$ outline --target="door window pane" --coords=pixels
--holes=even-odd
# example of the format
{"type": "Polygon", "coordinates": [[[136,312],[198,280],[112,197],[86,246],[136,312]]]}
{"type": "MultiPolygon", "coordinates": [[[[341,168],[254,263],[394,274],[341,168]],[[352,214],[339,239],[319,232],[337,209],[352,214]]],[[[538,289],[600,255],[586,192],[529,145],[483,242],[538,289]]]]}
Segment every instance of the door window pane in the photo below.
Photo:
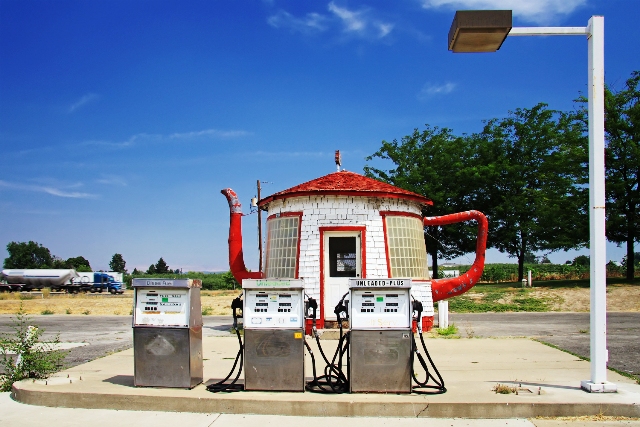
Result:
{"type": "Polygon", "coordinates": [[[329,237],[329,249],[330,277],[357,277],[356,241],[356,237],[329,237]]]}

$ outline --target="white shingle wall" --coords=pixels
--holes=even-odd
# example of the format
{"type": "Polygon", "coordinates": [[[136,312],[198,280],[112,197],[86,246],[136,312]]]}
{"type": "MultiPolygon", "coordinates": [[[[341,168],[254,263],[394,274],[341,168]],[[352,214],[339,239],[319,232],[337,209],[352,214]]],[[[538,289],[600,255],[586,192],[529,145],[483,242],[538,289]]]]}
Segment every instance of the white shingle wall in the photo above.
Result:
{"type": "MultiPolygon", "coordinates": [[[[388,277],[382,218],[379,211],[398,211],[421,215],[421,209],[419,205],[408,200],[367,197],[341,196],[306,196],[273,201],[268,205],[268,216],[289,212],[302,212],[299,270],[299,277],[304,280],[306,294],[320,300],[320,241],[319,226],[366,226],[365,242],[366,246],[366,277],[371,278],[384,278],[388,277]]],[[[422,302],[424,309],[423,316],[433,316],[433,306],[430,282],[423,282],[419,289],[412,290],[412,295],[422,302]]]]}

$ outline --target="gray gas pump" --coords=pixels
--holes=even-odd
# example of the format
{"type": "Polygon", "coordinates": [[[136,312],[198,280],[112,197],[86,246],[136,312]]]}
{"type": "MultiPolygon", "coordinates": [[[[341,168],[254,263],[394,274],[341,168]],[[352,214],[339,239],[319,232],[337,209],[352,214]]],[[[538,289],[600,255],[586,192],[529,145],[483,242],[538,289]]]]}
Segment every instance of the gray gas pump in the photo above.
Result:
{"type": "Polygon", "coordinates": [[[134,297],[133,330],[134,364],[134,386],[193,388],[203,381],[202,330],[203,326],[200,295],[201,281],[188,279],[173,280],[169,279],[133,279],[134,297]]]}
{"type": "Polygon", "coordinates": [[[349,303],[350,329],[350,369],[349,374],[350,392],[411,393],[412,357],[413,353],[411,324],[412,309],[410,297],[411,279],[349,279],[350,294],[349,303]]]}
{"type": "Polygon", "coordinates": [[[244,354],[245,390],[280,391],[304,391],[305,382],[304,371],[304,308],[303,297],[304,285],[301,279],[245,279],[242,283],[244,294],[243,316],[244,322],[244,354]]]}

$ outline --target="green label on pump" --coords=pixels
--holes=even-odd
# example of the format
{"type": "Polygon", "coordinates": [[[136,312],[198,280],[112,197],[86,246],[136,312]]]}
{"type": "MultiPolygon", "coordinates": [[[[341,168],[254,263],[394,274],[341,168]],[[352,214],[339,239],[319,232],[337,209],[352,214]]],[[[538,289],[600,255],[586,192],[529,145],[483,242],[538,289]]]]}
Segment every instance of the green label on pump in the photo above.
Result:
{"type": "Polygon", "coordinates": [[[384,298],[385,297],[379,296],[377,296],[376,299],[377,302],[383,302],[384,298]]]}
{"type": "Polygon", "coordinates": [[[169,299],[168,298],[164,298],[163,296],[162,301],[163,302],[169,302],[169,299]]]}

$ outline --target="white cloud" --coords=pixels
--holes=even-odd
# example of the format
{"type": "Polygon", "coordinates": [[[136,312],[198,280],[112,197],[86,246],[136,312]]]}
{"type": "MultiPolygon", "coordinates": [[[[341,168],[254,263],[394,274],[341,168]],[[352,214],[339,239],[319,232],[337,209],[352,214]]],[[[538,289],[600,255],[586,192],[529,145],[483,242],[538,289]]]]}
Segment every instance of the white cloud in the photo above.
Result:
{"type": "Polygon", "coordinates": [[[226,131],[214,129],[206,129],[208,130],[194,131],[182,133],[174,133],[169,136],[170,139],[190,139],[203,137],[220,138],[238,138],[252,135],[252,133],[250,132],[239,130],[228,130],[226,131]]]}
{"type": "MultiPolygon", "coordinates": [[[[6,188],[12,190],[17,190],[37,192],[43,192],[55,196],[69,198],[97,198],[94,194],[66,190],[49,186],[32,185],[28,184],[12,183],[0,180],[0,188],[6,188]]],[[[75,184],[70,187],[76,187],[79,185],[75,184]]]]}
{"type": "Polygon", "coordinates": [[[327,7],[330,13],[326,15],[318,13],[309,13],[302,17],[296,17],[288,12],[281,10],[267,19],[268,24],[275,28],[287,28],[294,32],[299,32],[305,34],[317,33],[340,28],[343,33],[363,39],[373,40],[385,38],[391,33],[395,26],[393,23],[385,22],[375,18],[373,11],[367,8],[362,8],[358,10],[352,10],[345,7],[338,6],[335,2],[331,1],[327,7]]]}
{"type": "Polygon", "coordinates": [[[270,16],[267,20],[268,24],[275,28],[288,28],[295,32],[308,33],[325,31],[327,28],[325,24],[326,17],[317,13],[310,13],[302,18],[298,18],[285,11],[281,10],[274,15],[270,16]]]}
{"type": "Polygon", "coordinates": [[[513,10],[514,16],[526,22],[531,22],[542,25],[549,24],[559,21],[562,17],[570,14],[582,6],[586,5],[587,0],[422,0],[422,4],[424,8],[446,8],[452,10],[480,10],[484,9],[489,10],[493,9],[504,10],[513,10]]]}
{"type": "Polygon", "coordinates": [[[73,113],[73,112],[89,103],[96,101],[99,99],[99,95],[94,93],[88,93],[82,97],[77,101],[71,105],[69,109],[69,113],[73,113]]]}
{"type": "Polygon", "coordinates": [[[169,135],[141,133],[134,135],[123,141],[117,142],[98,140],[90,140],[77,144],[81,146],[93,146],[114,149],[122,149],[135,146],[141,143],[157,143],[166,142],[172,140],[186,140],[209,139],[227,139],[240,138],[252,135],[252,132],[241,130],[229,130],[205,129],[205,130],[175,133],[169,135]]]}
{"type": "Polygon", "coordinates": [[[125,180],[118,176],[103,176],[105,177],[96,180],[97,183],[106,185],[110,185],[127,186],[127,182],[125,180]]]}
{"type": "Polygon", "coordinates": [[[338,7],[334,2],[330,2],[328,6],[329,11],[333,13],[342,20],[345,27],[345,31],[351,31],[360,32],[366,29],[367,24],[366,23],[362,16],[364,12],[363,11],[357,12],[351,11],[345,8],[338,7]]]}
{"type": "Polygon", "coordinates": [[[455,90],[457,85],[451,82],[447,82],[443,84],[426,83],[418,94],[417,96],[419,100],[426,100],[426,99],[436,95],[441,95],[450,93],[455,90]]]}

